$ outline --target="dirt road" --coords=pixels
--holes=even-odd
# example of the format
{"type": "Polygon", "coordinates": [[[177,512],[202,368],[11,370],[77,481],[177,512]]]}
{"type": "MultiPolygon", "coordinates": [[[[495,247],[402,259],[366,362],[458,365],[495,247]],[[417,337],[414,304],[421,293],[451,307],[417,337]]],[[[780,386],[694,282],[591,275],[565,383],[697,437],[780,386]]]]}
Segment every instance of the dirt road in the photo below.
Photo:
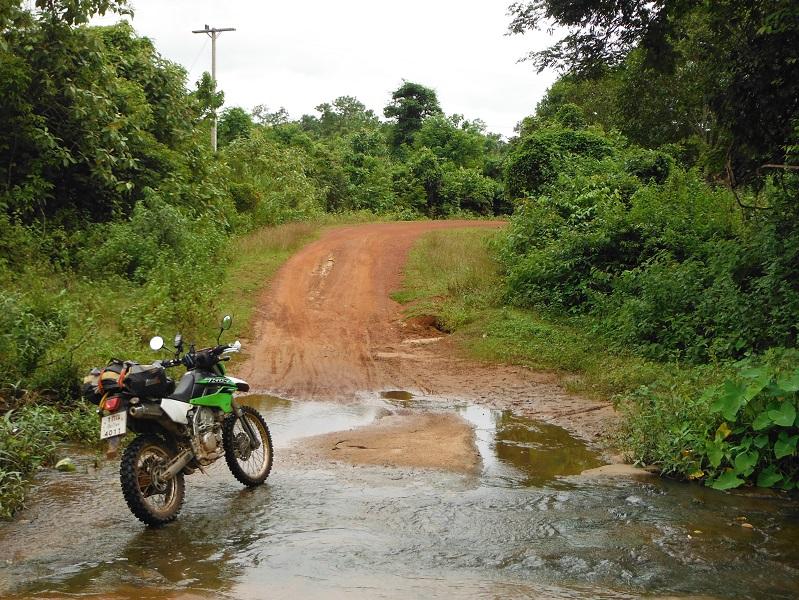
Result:
{"type": "Polygon", "coordinates": [[[285,264],[262,296],[249,358],[242,371],[255,390],[294,399],[345,400],[356,398],[360,393],[387,390],[407,390],[419,395],[463,398],[499,408],[511,408],[525,415],[556,422],[591,440],[607,428],[607,421],[613,418],[612,408],[566,394],[553,376],[520,368],[478,364],[456,358],[450,341],[437,330],[407,326],[402,317],[402,307],[390,298],[390,293],[400,287],[403,267],[410,249],[420,235],[433,230],[469,227],[501,227],[503,222],[436,221],[357,225],[330,229],[317,241],[303,248],[285,264]]]}

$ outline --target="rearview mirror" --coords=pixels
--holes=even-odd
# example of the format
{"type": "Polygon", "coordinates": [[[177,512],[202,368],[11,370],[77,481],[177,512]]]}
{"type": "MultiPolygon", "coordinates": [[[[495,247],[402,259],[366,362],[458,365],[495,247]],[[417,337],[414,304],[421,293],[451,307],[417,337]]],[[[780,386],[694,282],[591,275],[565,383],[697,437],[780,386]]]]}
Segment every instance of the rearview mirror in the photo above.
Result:
{"type": "Polygon", "coordinates": [[[221,327],[222,330],[229,330],[232,325],[232,317],[229,315],[225,315],[222,320],[221,327]]]}
{"type": "Polygon", "coordinates": [[[174,347],[177,348],[181,348],[182,344],[182,335],[179,333],[175,335],[174,342],[174,347]]]}
{"type": "Polygon", "coordinates": [[[154,336],[149,343],[150,347],[153,351],[157,351],[164,347],[164,339],[160,336],[154,336]]]}

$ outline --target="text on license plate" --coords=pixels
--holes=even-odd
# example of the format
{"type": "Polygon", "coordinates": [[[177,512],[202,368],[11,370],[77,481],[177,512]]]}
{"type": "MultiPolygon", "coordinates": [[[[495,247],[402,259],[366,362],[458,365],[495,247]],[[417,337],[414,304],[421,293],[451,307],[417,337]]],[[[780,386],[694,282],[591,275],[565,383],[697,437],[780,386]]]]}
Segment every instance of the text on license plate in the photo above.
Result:
{"type": "Polygon", "coordinates": [[[121,411],[102,418],[101,423],[100,439],[105,439],[111,437],[126,434],[127,411],[121,411]]]}

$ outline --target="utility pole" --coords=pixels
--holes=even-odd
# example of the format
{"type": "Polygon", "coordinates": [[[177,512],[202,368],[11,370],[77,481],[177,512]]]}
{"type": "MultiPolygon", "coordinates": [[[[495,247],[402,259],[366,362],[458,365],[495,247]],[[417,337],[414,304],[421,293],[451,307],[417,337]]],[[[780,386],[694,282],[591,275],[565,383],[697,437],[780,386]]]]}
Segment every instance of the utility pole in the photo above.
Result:
{"type": "MultiPolygon", "coordinates": [[[[211,77],[214,89],[216,92],[216,39],[222,32],[231,31],[235,31],[235,28],[211,28],[206,24],[204,29],[198,30],[193,30],[192,33],[205,33],[211,38],[212,44],[212,66],[211,77]]],[[[212,148],[213,152],[217,152],[217,117],[215,109],[212,120],[211,136],[212,148]]]]}

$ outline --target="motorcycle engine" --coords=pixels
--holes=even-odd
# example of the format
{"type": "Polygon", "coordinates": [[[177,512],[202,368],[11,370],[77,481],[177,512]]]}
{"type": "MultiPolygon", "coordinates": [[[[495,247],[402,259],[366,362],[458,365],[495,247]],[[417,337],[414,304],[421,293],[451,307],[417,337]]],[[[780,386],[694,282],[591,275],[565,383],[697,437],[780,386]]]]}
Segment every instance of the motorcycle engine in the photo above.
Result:
{"type": "Polygon", "coordinates": [[[217,415],[218,413],[221,418],[221,413],[210,408],[206,407],[197,407],[192,418],[193,436],[193,443],[194,449],[198,462],[203,466],[210,464],[223,455],[222,443],[221,420],[217,415]]]}

